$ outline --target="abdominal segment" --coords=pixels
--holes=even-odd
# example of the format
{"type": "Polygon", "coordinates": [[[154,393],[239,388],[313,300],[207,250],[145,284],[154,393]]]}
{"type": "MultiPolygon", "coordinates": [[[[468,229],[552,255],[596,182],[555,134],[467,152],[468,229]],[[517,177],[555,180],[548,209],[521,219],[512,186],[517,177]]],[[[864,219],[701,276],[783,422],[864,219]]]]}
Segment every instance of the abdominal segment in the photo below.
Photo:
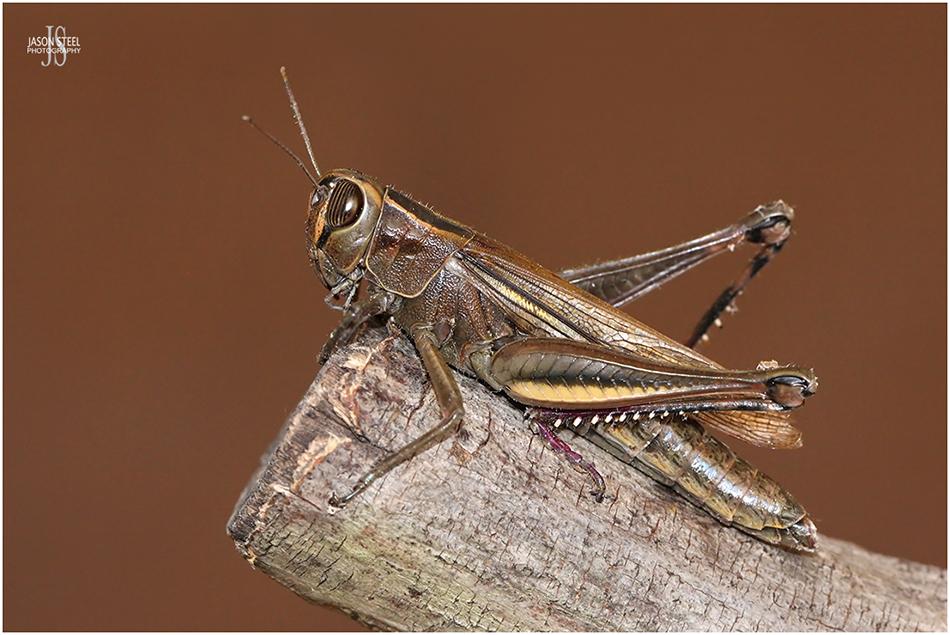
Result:
{"type": "Polygon", "coordinates": [[[554,427],[567,427],[583,435],[618,458],[675,490],[694,504],[701,507],[722,523],[736,527],[766,542],[794,550],[810,552],[815,550],[817,531],[804,510],[781,486],[737,456],[729,447],[705,431],[703,427],[688,417],[664,413],[651,415],[619,411],[563,411],[532,409],[531,416],[542,420],[554,427]]]}

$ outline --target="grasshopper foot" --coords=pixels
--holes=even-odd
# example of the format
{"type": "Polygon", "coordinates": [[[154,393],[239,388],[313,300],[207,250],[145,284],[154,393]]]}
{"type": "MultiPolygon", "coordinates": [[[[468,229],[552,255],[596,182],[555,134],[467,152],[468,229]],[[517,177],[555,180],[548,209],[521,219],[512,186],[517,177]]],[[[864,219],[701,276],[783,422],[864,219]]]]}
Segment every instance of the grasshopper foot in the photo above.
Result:
{"type": "Polygon", "coordinates": [[[371,473],[365,476],[358,482],[356,486],[347,493],[341,497],[338,497],[335,492],[331,493],[328,503],[332,507],[339,509],[343,508],[354,498],[367,488],[375,479],[375,475],[371,473]]]}

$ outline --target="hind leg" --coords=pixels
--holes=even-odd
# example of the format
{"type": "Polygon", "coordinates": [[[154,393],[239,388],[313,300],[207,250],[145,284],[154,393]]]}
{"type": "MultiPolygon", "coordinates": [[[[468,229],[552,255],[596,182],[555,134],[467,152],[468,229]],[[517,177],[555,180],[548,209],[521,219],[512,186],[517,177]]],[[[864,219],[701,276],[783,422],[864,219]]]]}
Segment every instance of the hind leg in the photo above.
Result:
{"type": "Polygon", "coordinates": [[[529,413],[528,418],[534,425],[541,437],[547,442],[548,446],[563,458],[577,471],[588,474],[593,482],[593,488],[590,492],[599,503],[603,500],[606,488],[604,479],[594,465],[573,449],[567,442],[560,438],[554,430],[544,421],[543,411],[534,410],[529,413]]]}
{"type": "Polygon", "coordinates": [[[688,270],[720,254],[733,251],[739,245],[745,243],[760,245],[760,250],[729,287],[724,290],[702,317],[687,342],[690,347],[708,339],[707,332],[712,325],[721,326],[720,316],[725,312],[734,310],[734,302],[751,280],[780,251],[790,235],[794,213],[791,207],[780,200],[766,205],[762,205],[735,224],[699,238],[658,251],[590,266],[563,271],[559,275],[568,281],[617,307],[639,298],[688,270]]]}

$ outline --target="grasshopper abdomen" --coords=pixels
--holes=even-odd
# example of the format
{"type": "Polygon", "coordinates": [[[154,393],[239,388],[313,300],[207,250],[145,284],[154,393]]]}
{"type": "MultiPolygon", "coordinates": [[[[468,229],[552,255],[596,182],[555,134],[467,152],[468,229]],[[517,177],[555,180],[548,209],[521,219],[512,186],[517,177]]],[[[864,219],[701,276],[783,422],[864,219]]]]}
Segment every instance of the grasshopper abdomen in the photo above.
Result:
{"type": "Polygon", "coordinates": [[[532,422],[556,429],[563,428],[583,436],[615,457],[674,490],[724,524],[735,527],[764,541],[797,551],[814,552],[817,542],[817,530],[799,503],[775,481],[749,464],[687,415],[663,412],[644,413],[625,411],[601,412],[579,412],[531,409],[527,415],[532,422]]]}

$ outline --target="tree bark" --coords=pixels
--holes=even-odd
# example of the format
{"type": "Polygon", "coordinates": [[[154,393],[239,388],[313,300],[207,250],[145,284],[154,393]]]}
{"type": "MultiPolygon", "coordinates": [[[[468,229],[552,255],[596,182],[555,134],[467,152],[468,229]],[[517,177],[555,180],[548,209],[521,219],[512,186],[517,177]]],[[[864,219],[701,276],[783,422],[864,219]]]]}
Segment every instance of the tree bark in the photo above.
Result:
{"type": "Polygon", "coordinates": [[[527,428],[520,409],[474,380],[458,375],[466,407],[463,432],[393,471],[342,510],[331,510],[327,503],[332,489],[340,493],[388,450],[400,446],[436,422],[440,413],[412,344],[403,337],[376,328],[336,355],[318,374],[239,501],[227,527],[240,552],[252,564],[308,600],[337,607],[371,627],[398,630],[678,631],[761,630],[946,630],[946,570],[875,554],[847,542],[822,537],[817,555],[800,555],[769,546],[720,524],[667,489],[579,438],[569,439],[575,449],[595,461],[608,481],[608,499],[598,504],[587,493],[587,477],[572,470],[527,428]]]}

